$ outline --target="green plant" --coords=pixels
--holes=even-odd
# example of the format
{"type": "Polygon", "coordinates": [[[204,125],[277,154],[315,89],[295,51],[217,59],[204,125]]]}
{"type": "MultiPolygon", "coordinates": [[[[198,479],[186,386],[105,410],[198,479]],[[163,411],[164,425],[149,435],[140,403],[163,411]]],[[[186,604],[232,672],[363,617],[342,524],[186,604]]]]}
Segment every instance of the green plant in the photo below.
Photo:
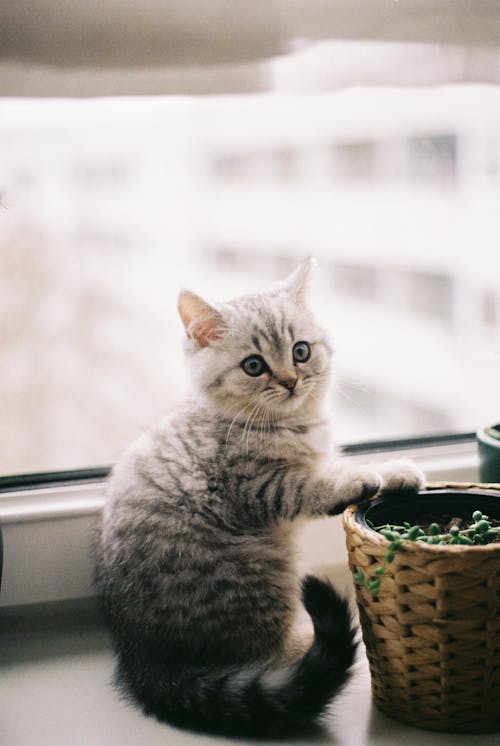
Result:
{"type": "Polygon", "coordinates": [[[354,581],[359,585],[368,589],[376,599],[388,564],[394,560],[395,553],[405,541],[417,541],[434,545],[485,545],[496,541],[500,533],[500,526],[493,526],[488,516],[483,514],[479,509],[472,513],[472,520],[467,527],[460,529],[458,525],[453,525],[445,533],[437,523],[431,523],[427,528],[427,533],[418,525],[412,525],[406,522],[402,525],[386,524],[375,527],[371,521],[367,520],[369,527],[384,536],[389,542],[387,551],[380,565],[374,568],[373,577],[368,577],[361,568],[354,575],[354,581]]]}

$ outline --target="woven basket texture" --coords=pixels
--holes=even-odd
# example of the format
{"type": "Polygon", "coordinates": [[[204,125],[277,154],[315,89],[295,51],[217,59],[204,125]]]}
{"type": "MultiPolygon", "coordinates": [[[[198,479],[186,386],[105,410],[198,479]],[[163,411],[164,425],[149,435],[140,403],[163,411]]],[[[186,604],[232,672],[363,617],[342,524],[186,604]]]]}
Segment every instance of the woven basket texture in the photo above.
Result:
{"type": "MultiPolygon", "coordinates": [[[[418,542],[407,542],[396,551],[394,561],[388,564],[377,599],[364,587],[355,586],[362,630],[370,667],[374,702],[387,714],[420,727],[457,732],[479,732],[500,729],[500,542],[484,546],[429,545],[418,542]]],[[[355,522],[356,507],[350,506],[343,515],[351,571],[362,569],[369,577],[384,558],[388,544],[387,539],[355,522]]],[[[477,488],[498,490],[500,500],[500,485],[441,483],[429,485],[428,489],[448,487],[464,489],[477,488]]]]}

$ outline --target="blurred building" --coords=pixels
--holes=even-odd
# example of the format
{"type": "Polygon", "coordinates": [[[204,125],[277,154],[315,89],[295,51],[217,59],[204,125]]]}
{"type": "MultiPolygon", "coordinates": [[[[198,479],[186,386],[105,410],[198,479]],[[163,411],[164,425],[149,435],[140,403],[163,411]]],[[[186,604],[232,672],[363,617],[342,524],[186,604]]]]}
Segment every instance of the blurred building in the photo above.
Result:
{"type": "Polygon", "coordinates": [[[313,303],[334,341],[338,384],[335,407],[338,436],[342,441],[474,428],[480,421],[499,418],[498,368],[500,341],[500,98],[495,88],[458,86],[432,89],[355,90],[314,96],[265,96],[84,102],[2,102],[0,122],[0,270],[2,322],[0,369],[4,438],[2,471],[78,466],[111,461],[126,441],[179,399],[185,387],[180,348],[182,333],[176,317],[176,294],[183,284],[216,299],[259,288],[287,273],[306,254],[316,254],[321,265],[313,303]]]}

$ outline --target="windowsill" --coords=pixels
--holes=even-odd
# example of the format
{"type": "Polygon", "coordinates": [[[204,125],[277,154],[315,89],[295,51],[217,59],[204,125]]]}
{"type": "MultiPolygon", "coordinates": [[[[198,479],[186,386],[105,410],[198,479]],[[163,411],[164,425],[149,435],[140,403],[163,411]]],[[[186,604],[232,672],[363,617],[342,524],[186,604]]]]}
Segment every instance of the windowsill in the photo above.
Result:
{"type": "MultiPolygon", "coordinates": [[[[93,480],[33,489],[20,489],[0,495],[0,518],[3,527],[4,547],[4,574],[0,599],[0,607],[14,607],[20,605],[77,600],[94,596],[93,577],[94,569],[92,545],[94,531],[104,500],[105,482],[93,480]]],[[[415,448],[402,448],[345,455],[345,458],[363,462],[405,457],[413,459],[425,472],[429,481],[478,481],[478,459],[476,445],[471,441],[431,444],[415,448]]],[[[307,522],[298,530],[299,558],[302,570],[346,564],[345,540],[339,516],[307,522]]]]}
{"type": "MultiPolygon", "coordinates": [[[[34,608],[26,615],[2,609],[1,617],[8,622],[0,628],[0,719],[5,743],[11,746],[83,746],[161,746],[215,746],[249,742],[180,730],[145,716],[112,688],[113,656],[109,636],[91,604],[60,605],[57,611],[34,608]],[[29,717],[26,717],[26,702],[29,702],[29,717]]],[[[358,658],[347,686],[335,700],[332,710],[324,719],[323,733],[267,743],[307,746],[330,743],[339,746],[397,746],[420,746],[423,741],[430,746],[444,746],[458,743],[471,746],[495,746],[498,741],[498,734],[457,735],[422,730],[389,718],[374,706],[370,693],[370,677],[364,649],[360,645],[358,658]]],[[[338,587],[350,579],[338,567],[329,576],[338,587]]]]}

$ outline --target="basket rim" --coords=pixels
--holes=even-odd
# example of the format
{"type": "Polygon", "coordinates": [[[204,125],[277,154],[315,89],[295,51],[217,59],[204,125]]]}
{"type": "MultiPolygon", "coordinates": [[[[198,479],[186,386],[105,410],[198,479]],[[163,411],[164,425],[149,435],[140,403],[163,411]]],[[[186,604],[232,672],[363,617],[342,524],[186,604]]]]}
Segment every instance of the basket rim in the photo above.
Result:
{"type": "MultiPolygon", "coordinates": [[[[472,553],[491,553],[500,552],[500,542],[483,545],[468,546],[470,545],[428,544],[422,541],[403,541],[398,551],[419,552],[427,552],[431,554],[446,554],[455,555],[463,552],[472,553]]],[[[356,514],[359,506],[349,504],[343,512],[342,520],[344,529],[347,533],[357,532],[366,542],[383,547],[389,546],[389,540],[374,530],[364,526],[356,520],[356,514]]],[[[435,482],[424,485],[423,489],[428,491],[443,489],[478,490],[498,492],[500,497],[500,483],[475,483],[453,482],[435,482]]],[[[370,499],[376,499],[377,495],[370,499]]]]}

